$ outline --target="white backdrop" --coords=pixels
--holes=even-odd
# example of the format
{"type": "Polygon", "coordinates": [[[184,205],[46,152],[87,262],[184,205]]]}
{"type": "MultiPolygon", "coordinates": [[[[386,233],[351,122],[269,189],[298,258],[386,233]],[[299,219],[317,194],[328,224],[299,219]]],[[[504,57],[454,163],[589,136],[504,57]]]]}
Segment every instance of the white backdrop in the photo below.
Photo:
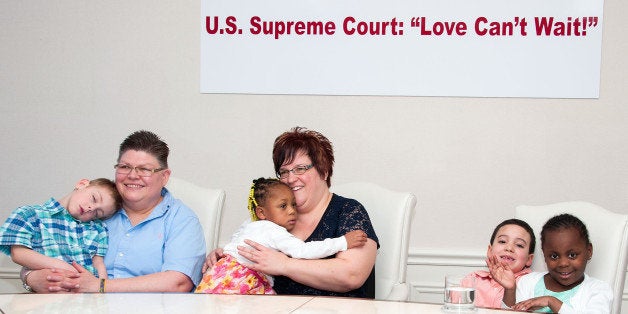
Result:
{"type": "Polygon", "coordinates": [[[516,204],[542,204],[570,200],[587,200],[617,212],[628,213],[628,72],[627,1],[605,0],[600,99],[571,99],[402,97],[211,94],[199,94],[199,1],[133,1],[81,2],[60,0],[40,2],[0,1],[0,148],[0,220],[19,205],[40,203],[52,196],[63,196],[82,177],[112,176],[119,143],[131,132],[145,127],[164,137],[172,149],[170,161],[173,174],[203,186],[225,188],[227,195],[221,238],[223,244],[247,216],[246,201],[250,179],[272,175],[271,147],[276,135],[298,124],[320,131],[332,140],[337,157],[332,184],[356,181],[372,181],[394,190],[415,192],[419,200],[411,237],[412,250],[436,248],[456,253],[469,250],[483,254],[494,225],[513,216],[516,204]]]}

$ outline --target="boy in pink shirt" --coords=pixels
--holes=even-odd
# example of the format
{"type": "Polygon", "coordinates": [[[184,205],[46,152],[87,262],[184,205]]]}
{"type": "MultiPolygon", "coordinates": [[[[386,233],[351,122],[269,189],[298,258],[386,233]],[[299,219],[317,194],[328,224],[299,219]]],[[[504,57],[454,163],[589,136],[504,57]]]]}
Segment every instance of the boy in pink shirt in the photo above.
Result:
{"type": "MultiPolygon", "coordinates": [[[[490,240],[487,252],[487,259],[493,258],[511,269],[514,275],[514,280],[518,280],[523,275],[530,273],[530,267],[532,263],[536,241],[533,229],[524,221],[517,219],[508,219],[499,224],[494,230],[490,240]]],[[[498,282],[494,280],[489,271],[484,270],[480,270],[468,274],[466,278],[475,277],[475,297],[474,304],[479,307],[496,308],[501,308],[504,289],[498,282]]]]}

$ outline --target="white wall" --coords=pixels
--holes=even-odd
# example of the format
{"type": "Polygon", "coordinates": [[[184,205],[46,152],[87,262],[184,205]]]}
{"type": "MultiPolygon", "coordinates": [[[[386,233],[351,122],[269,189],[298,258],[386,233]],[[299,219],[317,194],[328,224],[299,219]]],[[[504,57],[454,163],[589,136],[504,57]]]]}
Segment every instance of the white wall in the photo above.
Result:
{"type": "Polygon", "coordinates": [[[414,249],[463,249],[483,253],[494,224],[513,215],[516,204],[539,204],[571,200],[586,200],[620,213],[628,213],[628,128],[627,83],[628,63],[625,56],[628,46],[626,12],[628,3],[618,0],[605,1],[601,97],[595,100],[462,98],[217,95],[199,94],[199,1],[130,1],[86,2],[82,1],[0,1],[0,148],[0,221],[19,205],[41,202],[51,196],[62,196],[82,177],[112,176],[119,143],[128,133],[142,128],[153,130],[168,142],[172,150],[170,161],[173,174],[204,186],[225,188],[227,197],[221,242],[225,242],[238,223],[246,218],[247,189],[251,178],[273,175],[270,153],[275,136],[295,125],[306,126],[326,134],[335,145],[336,164],[333,182],[373,181],[395,190],[411,191],[419,197],[411,245],[414,249]]]}

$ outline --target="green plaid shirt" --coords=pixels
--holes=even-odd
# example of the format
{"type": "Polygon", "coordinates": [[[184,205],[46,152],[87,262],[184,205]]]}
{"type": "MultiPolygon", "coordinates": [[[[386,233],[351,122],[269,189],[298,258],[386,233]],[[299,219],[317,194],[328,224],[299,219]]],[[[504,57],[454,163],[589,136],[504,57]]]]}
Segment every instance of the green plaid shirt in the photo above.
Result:
{"type": "Polygon", "coordinates": [[[27,247],[47,256],[61,259],[69,263],[75,261],[91,272],[97,275],[92,263],[92,255],[104,256],[107,250],[108,244],[107,231],[105,225],[99,220],[81,222],[73,218],[55,199],[52,198],[42,205],[22,206],[13,211],[0,230],[0,250],[10,256],[11,245],[19,245],[27,247]]]}

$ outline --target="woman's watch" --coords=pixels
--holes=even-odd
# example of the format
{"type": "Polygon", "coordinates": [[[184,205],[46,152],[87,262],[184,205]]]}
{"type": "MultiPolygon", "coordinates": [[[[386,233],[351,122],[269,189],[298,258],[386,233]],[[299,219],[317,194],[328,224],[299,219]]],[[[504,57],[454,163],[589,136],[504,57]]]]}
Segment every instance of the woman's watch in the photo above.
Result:
{"type": "Polygon", "coordinates": [[[33,290],[27,283],[27,279],[28,275],[33,271],[23,266],[20,272],[20,280],[21,278],[23,288],[29,292],[33,292],[33,290]]]}

